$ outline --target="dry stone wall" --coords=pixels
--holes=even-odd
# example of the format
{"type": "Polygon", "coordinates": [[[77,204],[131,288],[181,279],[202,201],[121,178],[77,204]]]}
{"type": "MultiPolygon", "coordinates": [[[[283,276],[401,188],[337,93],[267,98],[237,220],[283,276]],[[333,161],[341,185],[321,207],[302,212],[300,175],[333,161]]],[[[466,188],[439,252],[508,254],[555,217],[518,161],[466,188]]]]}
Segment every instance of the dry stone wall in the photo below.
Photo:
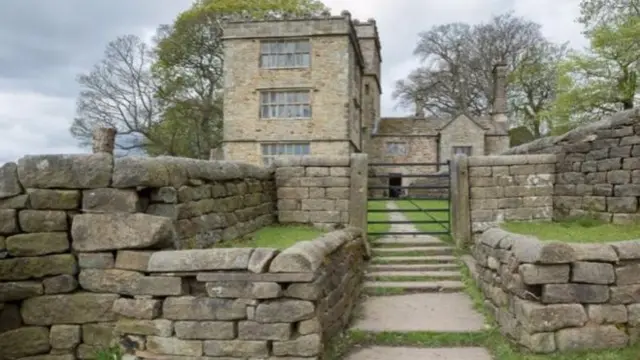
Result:
{"type": "Polygon", "coordinates": [[[618,113],[613,116],[587,126],[581,127],[560,136],[544,138],[511,149],[503,154],[540,154],[544,153],[557,155],[557,171],[554,194],[554,218],[559,219],[587,215],[615,223],[632,223],[640,220],[639,208],[640,188],[640,110],[635,109],[618,113]]]}
{"type": "MultiPolygon", "coordinates": [[[[360,169],[350,166],[352,157],[346,156],[334,156],[330,157],[310,156],[284,158],[275,159],[275,177],[277,192],[278,222],[283,223],[311,224],[324,228],[332,228],[349,224],[349,208],[352,171],[356,172],[360,169]]],[[[366,186],[366,178],[362,180],[366,186]]]]}
{"type": "Polygon", "coordinates": [[[477,238],[472,251],[477,265],[472,274],[486,297],[485,305],[495,317],[503,333],[523,346],[537,353],[549,353],[557,351],[587,350],[624,347],[640,340],[640,250],[640,240],[635,240],[604,244],[570,244],[558,242],[542,242],[535,237],[513,234],[498,228],[491,228],[477,238]]]}
{"type": "Polygon", "coordinates": [[[362,275],[364,244],[361,231],[355,228],[333,231],[311,241],[300,242],[282,251],[266,248],[229,248],[151,251],[166,239],[172,224],[167,218],[134,213],[158,221],[151,224],[128,222],[127,227],[141,230],[135,245],[109,241],[110,235],[105,232],[99,247],[77,247],[76,243],[85,244],[82,232],[71,232],[72,251],[61,244],[56,252],[51,244],[68,243],[67,233],[44,235],[37,239],[18,239],[1,242],[3,248],[15,257],[0,259],[0,358],[54,360],[93,359],[101,349],[117,346],[131,359],[245,359],[249,358],[318,359],[327,340],[347,323],[357,298],[362,275]],[[13,242],[26,244],[43,243],[39,251],[13,247],[13,242]]]}
{"type": "Polygon", "coordinates": [[[551,220],[553,215],[553,206],[554,178],[556,162],[555,155],[511,155],[509,156],[473,156],[468,158],[469,201],[471,228],[472,232],[477,234],[502,222],[511,221],[551,220]]]}

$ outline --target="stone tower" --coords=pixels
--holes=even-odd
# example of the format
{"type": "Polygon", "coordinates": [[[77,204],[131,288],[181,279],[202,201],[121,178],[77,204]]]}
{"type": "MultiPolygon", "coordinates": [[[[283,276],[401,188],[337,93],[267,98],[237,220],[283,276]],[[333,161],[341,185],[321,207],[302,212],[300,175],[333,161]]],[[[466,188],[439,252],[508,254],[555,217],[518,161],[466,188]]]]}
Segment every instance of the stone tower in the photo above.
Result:
{"type": "Polygon", "coordinates": [[[223,157],[228,160],[238,160],[258,164],[269,164],[275,155],[343,155],[353,152],[363,152],[366,139],[362,132],[370,132],[379,113],[380,103],[380,47],[375,21],[361,23],[351,19],[351,15],[345,11],[339,16],[324,15],[318,17],[248,20],[232,20],[226,27],[223,41],[225,50],[223,157]]]}

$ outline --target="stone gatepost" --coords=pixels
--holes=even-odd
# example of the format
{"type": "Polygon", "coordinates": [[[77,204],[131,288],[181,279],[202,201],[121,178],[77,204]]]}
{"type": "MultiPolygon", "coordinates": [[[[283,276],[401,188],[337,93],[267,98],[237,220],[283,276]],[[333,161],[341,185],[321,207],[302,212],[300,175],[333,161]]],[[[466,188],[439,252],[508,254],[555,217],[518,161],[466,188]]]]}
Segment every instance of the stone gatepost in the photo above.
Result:
{"type": "Polygon", "coordinates": [[[110,128],[95,128],[93,134],[92,149],[93,153],[106,153],[113,154],[114,150],[115,144],[116,129],[110,128]]]}
{"type": "Polygon", "coordinates": [[[450,177],[451,185],[450,199],[451,209],[451,235],[458,248],[468,248],[472,243],[470,208],[470,199],[469,180],[468,157],[463,154],[457,154],[451,161],[450,177]]]}
{"type": "Polygon", "coordinates": [[[350,181],[349,204],[349,225],[363,230],[364,243],[367,244],[367,257],[371,255],[370,247],[368,245],[367,235],[368,183],[368,156],[364,153],[356,153],[351,154],[350,165],[350,181]]]}

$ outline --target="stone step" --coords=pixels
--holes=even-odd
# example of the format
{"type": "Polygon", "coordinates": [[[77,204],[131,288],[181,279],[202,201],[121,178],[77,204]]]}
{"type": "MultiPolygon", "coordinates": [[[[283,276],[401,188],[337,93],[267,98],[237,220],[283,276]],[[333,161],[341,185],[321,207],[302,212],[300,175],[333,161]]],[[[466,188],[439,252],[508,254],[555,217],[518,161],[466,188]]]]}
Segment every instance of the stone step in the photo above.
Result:
{"type": "Polygon", "coordinates": [[[445,280],[439,281],[373,281],[364,281],[364,292],[371,295],[376,295],[388,293],[392,294],[405,293],[403,294],[418,293],[438,293],[442,292],[444,293],[459,292],[464,290],[464,285],[461,281],[445,280]]]}
{"type": "Polygon", "coordinates": [[[448,255],[453,254],[454,249],[448,246],[444,246],[438,247],[433,246],[431,247],[393,247],[373,248],[372,250],[374,255],[385,256],[407,256],[407,254],[416,255],[432,256],[435,255],[448,255]]]}
{"type": "Polygon", "coordinates": [[[447,246],[448,244],[437,238],[433,237],[405,237],[383,238],[374,241],[371,245],[375,248],[386,247],[399,247],[428,246],[447,246]]]}
{"type": "Polygon", "coordinates": [[[390,278],[395,279],[392,281],[415,281],[421,279],[425,280],[429,279],[446,280],[461,280],[461,274],[457,271],[377,271],[373,272],[368,272],[364,275],[367,279],[372,280],[382,281],[381,278],[390,278]]]}
{"type": "Polygon", "coordinates": [[[417,271],[415,272],[429,271],[452,270],[456,270],[460,269],[460,265],[453,263],[427,264],[397,264],[371,264],[367,267],[369,271],[395,271],[410,272],[417,271]]]}
{"type": "Polygon", "coordinates": [[[456,257],[449,255],[441,255],[437,256],[379,256],[375,257],[371,260],[372,264],[441,264],[443,263],[456,264],[456,257]]]}

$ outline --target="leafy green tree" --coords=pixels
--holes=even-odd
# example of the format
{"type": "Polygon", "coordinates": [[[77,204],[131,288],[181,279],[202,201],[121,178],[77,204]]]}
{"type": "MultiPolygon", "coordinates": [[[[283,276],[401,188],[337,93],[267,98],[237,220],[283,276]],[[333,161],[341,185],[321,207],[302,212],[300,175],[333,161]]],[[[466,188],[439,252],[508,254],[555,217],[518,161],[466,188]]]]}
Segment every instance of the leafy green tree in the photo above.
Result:
{"type": "Polygon", "coordinates": [[[493,100],[493,67],[496,62],[506,63],[510,71],[508,93],[512,126],[525,126],[537,137],[541,136],[547,121],[544,114],[552,103],[555,95],[558,62],[566,55],[566,46],[551,43],[543,37],[538,23],[507,13],[492,18],[489,22],[473,25],[462,23],[453,23],[435,26],[421,34],[414,53],[424,62],[405,79],[397,82],[394,96],[404,108],[416,107],[428,114],[438,116],[452,116],[462,111],[477,116],[489,115],[493,100]]]}
{"type": "Polygon", "coordinates": [[[551,114],[557,119],[559,129],[564,130],[586,123],[596,121],[604,116],[621,110],[634,108],[637,104],[636,95],[639,89],[638,74],[640,51],[640,0],[582,0],[581,5],[581,16],[579,20],[585,28],[585,34],[590,42],[590,47],[584,51],[573,53],[563,65],[559,81],[558,95],[551,114]]]}

